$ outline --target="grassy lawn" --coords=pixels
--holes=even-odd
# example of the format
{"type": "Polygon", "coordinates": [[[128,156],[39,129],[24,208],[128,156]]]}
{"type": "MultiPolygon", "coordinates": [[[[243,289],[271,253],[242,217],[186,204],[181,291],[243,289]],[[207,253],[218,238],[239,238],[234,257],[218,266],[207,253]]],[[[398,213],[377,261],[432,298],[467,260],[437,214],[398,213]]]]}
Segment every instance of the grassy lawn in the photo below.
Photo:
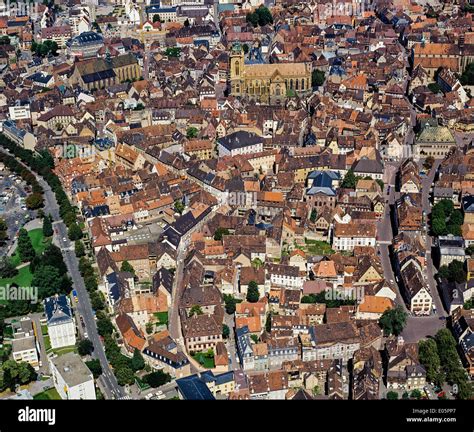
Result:
{"type": "Polygon", "coordinates": [[[212,369],[215,367],[214,358],[207,357],[206,352],[199,352],[201,353],[196,353],[193,357],[194,359],[204,367],[208,369],[212,369]]]}
{"type": "Polygon", "coordinates": [[[51,344],[49,335],[44,335],[46,336],[43,336],[45,346],[45,350],[47,353],[50,349],[51,351],[51,344]]]}
{"type": "Polygon", "coordinates": [[[48,326],[46,324],[42,324],[44,325],[41,325],[41,329],[42,335],[48,335],[48,326]]]}
{"type": "Polygon", "coordinates": [[[20,287],[26,287],[31,285],[31,282],[33,277],[34,276],[30,273],[29,265],[21,268],[16,276],[12,278],[0,279],[0,286],[4,286],[14,284],[18,285],[20,287]]]}
{"type": "Polygon", "coordinates": [[[47,390],[38,394],[33,397],[34,400],[61,400],[60,396],[55,388],[51,388],[47,390]]]}
{"type": "MultiPolygon", "coordinates": [[[[53,349],[52,350],[53,353],[58,355],[62,355],[66,354],[70,352],[77,352],[76,346],[74,345],[72,346],[70,346],[53,349]]],[[[45,343],[46,345],[46,342],[45,343]]]]}
{"type": "Polygon", "coordinates": [[[335,253],[335,252],[327,242],[317,240],[313,240],[305,239],[305,244],[304,248],[307,253],[314,255],[329,255],[335,253]]]}
{"type": "Polygon", "coordinates": [[[142,391],[146,390],[150,388],[150,386],[146,383],[139,377],[135,377],[135,382],[136,384],[140,389],[142,391]]]}
{"type": "MultiPolygon", "coordinates": [[[[31,240],[34,249],[37,254],[41,254],[46,248],[51,241],[48,237],[45,241],[43,233],[42,228],[37,228],[29,231],[28,230],[28,234],[31,240]]],[[[13,264],[17,266],[21,264],[20,258],[18,254],[18,250],[16,250],[11,259],[13,264]]]]}
{"type": "Polygon", "coordinates": [[[154,315],[157,319],[157,324],[161,325],[164,324],[168,325],[168,312],[156,312],[158,313],[154,313],[154,315]]]}

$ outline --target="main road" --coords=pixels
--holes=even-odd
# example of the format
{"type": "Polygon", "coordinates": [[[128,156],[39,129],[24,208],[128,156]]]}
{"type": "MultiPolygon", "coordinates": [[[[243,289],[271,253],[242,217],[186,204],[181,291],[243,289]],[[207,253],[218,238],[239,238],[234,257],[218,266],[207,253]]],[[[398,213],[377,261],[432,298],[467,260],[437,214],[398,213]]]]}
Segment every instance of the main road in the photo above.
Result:
{"type": "MultiPolygon", "coordinates": [[[[88,337],[94,345],[93,357],[99,359],[103,372],[99,380],[103,389],[107,399],[122,398],[126,396],[122,387],[118,385],[117,381],[112,372],[106,357],[104,349],[98,333],[88,293],[78,267],[79,263],[74,251],[74,247],[69,240],[67,233],[67,228],[60,216],[58,204],[54,193],[43,178],[35,174],[38,181],[44,191],[44,213],[52,216],[56,239],[61,249],[64,260],[73,282],[73,287],[77,292],[78,297],[77,310],[83,316],[85,327],[88,337]]],[[[13,156],[8,150],[4,148],[4,151],[13,156]]]]}
{"type": "Polygon", "coordinates": [[[92,342],[94,346],[93,357],[99,359],[103,372],[99,379],[105,392],[105,397],[109,399],[125,397],[125,393],[122,387],[119,386],[106,358],[105,351],[98,333],[94,316],[88,293],[85,287],[84,281],[79,271],[79,263],[74,251],[74,248],[68,237],[66,224],[61,220],[59,213],[59,207],[56,201],[55,195],[47,183],[39,177],[37,178],[44,190],[45,202],[45,211],[51,214],[56,237],[62,251],[63,257],[73,282],[73,288],[77,291],[78,302],[76,307],[78,312],[83,317],[88,339],[92,342]]]}

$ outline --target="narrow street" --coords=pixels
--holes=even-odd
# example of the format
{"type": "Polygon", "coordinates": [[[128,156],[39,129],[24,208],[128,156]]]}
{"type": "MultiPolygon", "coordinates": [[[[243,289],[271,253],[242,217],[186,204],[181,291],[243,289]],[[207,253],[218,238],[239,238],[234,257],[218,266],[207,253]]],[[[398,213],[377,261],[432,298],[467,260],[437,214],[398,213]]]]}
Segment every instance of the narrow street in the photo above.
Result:
{"type": "Polygon", "coordinates": [[[215,215],[216,211],[214,209],[201,221],[183,236],[177,250],[176,260],[177,264],[174,281],[173,280],[172,298],[169,310],[169,328],[168,328],[170,335],[176,342],[180,350],[187,356],[191,366],[191,373],[196,373],[201,369],[195,360],[188,355],[185,348],[181,327],[181,323],[179,315],[179,303],[183,293],[183,278],[185,269],[184,264],[190,242],[191,235],[205,223],[215,215]]]}
{"type": "MultiPolygon", "coordinates": [[[[390,212],[390,206],[393,206],[399,195],[395,190],[395,175],[399,165],[397,165],[394,171],[394,164],[387,164],[384,178],[385,184],[384,196],[388,199],[384,215],[380,220],[377,227],[378,239],[378,247],[381,262],[385,278],[396,294],[396,302],[401,305],[408,314],[409,311],[401,294],[400,289],[393,271],[390,255],[390,248],[393,238],[392,220],[390,212]],[[390,190],[387,196],[387,191],[390,186],[390,190]]],[[[407,323],[402,335],[406,342],[416,342],[428,336],[434,335],[440,328],[445,327],[445,322],[442,318],[445,314],[434,277],[434,269],[431,256],[432,239],[428,234],[426,237],[426,280],[433,297],[433,302],[436,308],[436,312],[427,317],[417,317],[409,314],[407,319],[407,323]]],[[[441,161],[436,161],[428,175],[422,181],[422,204],[427,216],[431,213],[430,192],[434,177],[441,161]]]]}

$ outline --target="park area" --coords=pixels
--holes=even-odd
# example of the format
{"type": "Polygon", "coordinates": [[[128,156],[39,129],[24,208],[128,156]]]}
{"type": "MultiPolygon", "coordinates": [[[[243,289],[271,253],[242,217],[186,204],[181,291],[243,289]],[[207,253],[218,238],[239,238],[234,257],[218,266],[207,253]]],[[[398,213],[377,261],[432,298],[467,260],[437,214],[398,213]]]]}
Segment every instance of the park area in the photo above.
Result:
{"type": "MultiPolygon", "coordinates": [[[[15,284],[21,287],[30,286],[33,277],[30,271],[29,264],[21,266],[21,260],[17,249],[10,259],[13,266],[17,267],[22,266],[18,269],[18,273],[15,277],[0,279],[0,285],[5,286],[15,284]]],[[[36,228],[27,232],[34,250],[37,255],[41,255],[51,242],[50,238],[45,240],[42,228],[36,228]]]]}
{"type": "Polygon", "coordinates": [[[56,389],[54,387],[37,394],[32,398],[35,400],[61,400],[61,398],[56,389]]]}
{"type": "Polygon", "coordinates": [[[303,247],[305,252],[311,255],[319,256],[320,255],[329,255],[335,253],[335,252],[327,242],[316,240],[305,239],[305,246],[303,247]]]}
{"type": "Polygon", "coordinates": [[[205,368],[208,369],[212,369],[215,367],[214,358],[214,353],[212,349],[206,352],[199,352],[192,355],[193,359],[195,360],[205,368]]]}

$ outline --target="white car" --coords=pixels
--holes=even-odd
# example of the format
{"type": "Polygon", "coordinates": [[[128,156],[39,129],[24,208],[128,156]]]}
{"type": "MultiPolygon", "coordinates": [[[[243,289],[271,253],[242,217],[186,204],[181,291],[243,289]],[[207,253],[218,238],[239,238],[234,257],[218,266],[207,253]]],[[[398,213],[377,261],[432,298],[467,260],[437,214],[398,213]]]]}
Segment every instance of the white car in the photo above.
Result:
{"type": "Polygon", "coordinates": [[[88,333],[86,332],[84,332],[84,338],[87,339],[88,337],[88,333]]]}

